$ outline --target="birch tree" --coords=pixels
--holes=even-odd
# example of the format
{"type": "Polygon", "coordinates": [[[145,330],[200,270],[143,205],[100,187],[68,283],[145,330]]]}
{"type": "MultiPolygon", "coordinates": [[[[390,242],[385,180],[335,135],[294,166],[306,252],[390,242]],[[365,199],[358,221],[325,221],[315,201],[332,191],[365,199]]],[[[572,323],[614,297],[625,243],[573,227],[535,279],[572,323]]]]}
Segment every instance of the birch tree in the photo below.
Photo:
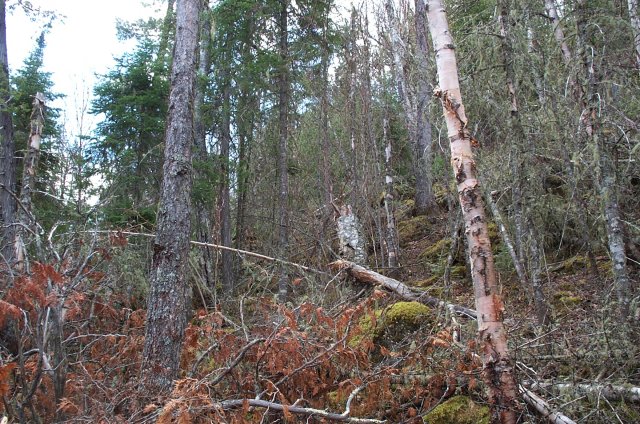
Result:
{"type": "Polygon", "coordinates": [[[427,16],[435,53],[439,86],[435,94],[442,102],[451,150],[451,160],[467,235],[469,257],[473,282],[476,308],[478,315],[478,335],[481,342],[484,380],[489,392],[489,400],[492,410],[492,423],[515,423],[517,419],[517,388],[513,372],[513,362],[508,351],[506,332],[502,323],[504,310],[488,233],[484,205],[472,150],[470,133],[467,127],[467,119],[462,101],[453,42],[449,29],[444,5],[441,0],[428,0],[427,5],[427,16]]]}
{"type": "Polygon", "coordinates": [[[201,0],[182,0],[177,3],[176,20],[177,24],[174,54],[171,75],[171,87],[166,131],[162,189],[150,282],[145,341],[142,366],[142,384],[146,391],[151,394],[168,391],[178,374],[181,348],[187,323],[188,309],[190,305],[190,289],[187,277],[187,270],[191,222],[191,210],[192,146],[194,142],[194,102],[199,20],[202,4],[201,0]]]}

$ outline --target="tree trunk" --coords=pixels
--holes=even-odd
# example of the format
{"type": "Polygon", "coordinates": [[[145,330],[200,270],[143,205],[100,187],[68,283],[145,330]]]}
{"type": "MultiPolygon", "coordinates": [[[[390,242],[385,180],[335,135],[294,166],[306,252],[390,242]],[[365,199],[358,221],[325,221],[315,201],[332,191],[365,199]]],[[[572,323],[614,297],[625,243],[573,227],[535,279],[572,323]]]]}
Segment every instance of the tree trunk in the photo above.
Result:
{"type": "Polygon", "coordinates": [[[145,393],[152,395],[168,391],[178,375],[181,349],[190,305],[190,289],[187,277],[191,216],[191,205],[192,145],[194,141],[194,97],[196,72],[199,19],[202,4],[201,0],[183,0],[177,3],[177,20],[176,37],[171,76],[171,86],[166,133],[162,191],[158,215],[158,226],[151,269],[145,341],[142,365],[142,383],[145,393]]]}
{"type": "Polygon", "coordinates": [[[519,106],[520,102],[514,63],[514,52],[511,32],[510,11],[510,0],[499,0],[497,4],[499,9],[499,18],[503,64],[505,71],[510,107],[509,121],[513,139],[510,146],[512,151],[512,174],[513,179],[512,192],[516,233],[516,244],[518,248],[518,259],[521,267],[525,260],[525,242],[528,241],[532,269],[531,274],[533,286],[534,301],[538,323],[542,325],[548,321],[548,309],[542,288],[541,267],[543,262],[542,253],[538,246],[538,241],[532,237],[536,234],[529,226],[532,220],[523,204],[523,190],[531,192],[533,188],[526,177],[523,163],[527,160],[525,146],[532,143],[527,138],[521,119],[519,106]]]}
{"type": "Polygon", "coordinates": [[[592,44],[591,30],[587,24],[590,11],[586,0],[578,0],[577,5],[577,34],[586,85],[586,96],[585,103],[587,107],[584,117],[587,122],[585,126],[586,134],[594,153],[595,169],[597,184],[600,192],[606,227],[609,251],[611,258],[619,312],[623,320],[628,318],[630,303],[630,281],[627,268],[623,231],[623,225],[618,203],[616,185],[616,175],[614,159],[614,147],[607,144],[607,139],[602,127],[605,122],[606,110],[602,102],[605,94],[598,91],[602,78],[597,69],[594,57],[598,52],[592,44]]]}
{"type": "Polygon", "coordinates": [[[12,265],[14,259],[15,219],[17,205],[14,196],[16,180],[15,144],[13,134],[13,126],[11,113],[8,108],[8,104],[10,97],[6,28],[6,0],[0,0],[0,150],[0,203],[2,231],[0,241],[0,252],[4,257],[2,261],[12,265]]]}
{"type": "Polygon", "coordinates": [[[436,202],[432,187],[432,146],[431,125],[428,114],[431,95],[428,84],[429,79],[427,58],[429,53],[427,37],[426,10],[424,0],[415,0],[415,22],[417,42],[417,49],[416,53],[418,73],[416,108],[416,139],[414,147],[416,190],[415,205],[417,215],[426,214],[436,206],[436,202]]]}
{"type": "MultiPolygon", "coordinates": [[[[220,151],[221,177],[219,197],[220,211],[220,217],[221,245],[227,247],[231,247],[232,242],[231,237],[231,220],[230,197],[230,173],[229,166],[230,162],[231,128],[231,83],[226,76],[222,96],[222,127],[220,143],[220,151]]],[[[233,261],[234,257],[233,253],[227,250],[221,251],[222,259],[222,266],[221,275],[223,291],[227,294],[232,294],[234,290],[234,270],[233,261]]]]}
{"type": "Polygon", "coordinates": [[[628,7],[631,26],[633,35],[636,60],[636,65],[640,71],[640,16],[638,10],[638,0],[628,0],[628,7]]]}
{"type": "Polygon", "coordinates": [[[492,423],[515,423],[517,419],[517,388],[513,372],[513,364],[508,351],[506,334],[502,321],[504,309],[497,280],[497,276],[487,228],[487,222],[479,182],[477,178],[466,117],[459,87],[457,65],[453,45],[453,40],[450,34],[444,6],[441,0],[428,0],[428,21],[436,55],[436,63],[438,72],[439,88],[436,93],[442,101],[450,144],[452,165],[456,181],[467,236],[478,319],[478,330],[483,352],[484,380],[489,390],[489,400],[492,411],[492,423]]]}
{"type": "MultiPolygon", "coordinates": [[[[207,77],[211,64],[210,46],[211,36],[211,12],[207,10],[203,15],[201,25],[199,54],[198,75],[200,79],[196,84],[194,103],[195,116],[194,121],[195,134],[194,153],[194,163],[200,162],[204,164],[210,160],[206,144],[206,131],[204,121],[204,95],[207,77]]],[[[198,242],[211,243],[211,223],[209,206],[206,200],[202,198],[197,198],[194,205],[195,213],[195,235],[198,242]]],[[[213,288],[215,284],[213,280],[213,255],[210,248],[204,247],[198,254],[199,273],[207,287],[213,288]]],[[[194,178],[205,178],[205,175],[198,175],[198,168],[196,167],[194,178]]],[[[208,9],[208,4],[204,5],[208,9]]]]}
{"type": "MultiPolygon", "coordinates": [[[[279,183],[278,246],[281,259],[286,259],[289,246],[289,206],[288,156],[288,123],[289,89],[289,64],[288,41],[288,8],[289,0],[280,0],[281,6],[279,17],[279,44],[280,66],[278,79],[279,99],[278,103],[279,113],[279,136],[277,166],[279,177],[279,183]]],[[[286,269],[283,265],[280,269],[278,287],[278,297],[281,302],[285,302],[288,294],[288,278],[286,269]]]]}
{"type": "Polygon", "coordinates": [[[385,181],[384,206],[387,224],[386,235],[387,266],[393,270],[398,267],[398,253],[399,247],[393,207],[393,191],[394,189],[391,163],[392,153],[392,145],[391,140],[388,136],[389,119],[388,118],[388,109],[385,103],[383,121],[383,140],[385,144],[385,181]]]}
{"type": "Polygon", "coordinates": [[[24,271],[26,263],[26,248],[25,243],[27,236],[27,230],[35,233],[36,229],[33,214],[32,193],[35,188],[35,181],[40,154],[40,147],[45,120],[44,115],[45,100],[43,93],[36,93],[33,102],[33,107],[31,118],[30,132],[27,150],[23,166],[22,183],[20,197],[21,207],[18,212],[18,221],[23,225],[16,231],[15,250],[16,266],[19,271],[24,271]]]}

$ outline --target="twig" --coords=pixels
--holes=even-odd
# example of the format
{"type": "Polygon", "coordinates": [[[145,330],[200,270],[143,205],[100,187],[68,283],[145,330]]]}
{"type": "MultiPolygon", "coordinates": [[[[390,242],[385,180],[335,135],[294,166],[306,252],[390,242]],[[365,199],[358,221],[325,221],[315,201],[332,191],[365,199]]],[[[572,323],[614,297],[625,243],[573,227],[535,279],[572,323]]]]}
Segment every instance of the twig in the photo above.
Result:
{"type": "Polygon", "coordinates": [[[215,386],[217,384],[228,374],[237,366],[244,356],[249,349],[258,343],[265,341],[267,339],[259,338],[252,341],[243,347],[243,348],[229,366],[224,369],[224,371],[215,378],[209,383],[211,386],[215,386]]]}

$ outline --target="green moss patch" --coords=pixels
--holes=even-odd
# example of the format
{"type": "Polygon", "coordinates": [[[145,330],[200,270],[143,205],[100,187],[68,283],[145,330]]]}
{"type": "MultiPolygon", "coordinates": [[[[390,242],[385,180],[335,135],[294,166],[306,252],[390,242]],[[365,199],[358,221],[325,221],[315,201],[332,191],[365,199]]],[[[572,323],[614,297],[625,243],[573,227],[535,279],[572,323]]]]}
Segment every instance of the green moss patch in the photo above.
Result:
{"type": "Polygon", "coordinates": [[[489,424],[490,420],[490,414],[488,406],[481,406],[472,401],[468,396],[454,396],[443,403],[439,405],[422,418],[424,422],[430,424],[489,424]]]}
{"type": "Polygon", "coordinates": [[[399,239],[401,247],[405,247],[407,243],[418,240],[426,235],[429,229],[429,219],[425,216],[417,216],[407,220],[398,222],[398,229],[399,239]]]}

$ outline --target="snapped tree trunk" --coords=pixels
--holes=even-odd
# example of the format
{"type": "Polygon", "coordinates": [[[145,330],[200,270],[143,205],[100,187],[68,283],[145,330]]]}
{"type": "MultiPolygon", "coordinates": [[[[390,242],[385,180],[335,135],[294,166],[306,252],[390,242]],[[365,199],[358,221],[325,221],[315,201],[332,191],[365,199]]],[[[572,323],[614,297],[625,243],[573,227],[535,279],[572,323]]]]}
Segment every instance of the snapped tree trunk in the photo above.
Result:
{"type": "MultiPolygon", "coordinates": [[[[280,66],[278,79],[279,97],[278,105],[279,111],[279,136],[277,165],[279,177],[278,190],[279,194],[278,199],[279,206],[278,221],[278,246],[281,259],[286,259],[289,246],[289,206],[288,156],[288,120],[289,86],[289,63],[288,40],[288,8],[289,0],[280,0],[281,6],[279,17],[279,44],[280,66]]],[[[281,265],[279,274],[278,289],[278,297],[281,302],[286,301],[288,290],[288,278],[286,268],[281,265]]]]}
{"type": "Polygon", "coordinates": [[[30,132],[27,150],[24,161],[20,197],[21,207],[18,212],[18,220],[22,226],[16,231],[15,250],[16,266],[19,271],[24,271],[26,263],[26,246],[27,230],[35,234],[36,229],[33,214],[32,193],[35,188],[36,173],[40,155],[40,147],[45,120],[44,113],[45,102],[44,95],[38,92],[34,97],[31,117],[30,132]]]}
{"type": "Polygon", "coordinates": [[[1,225],[0,252],[7,264],[12,264],[14,259],[15,221],[17,205],[14,196],[16,181],[15,145],[13,131],[13,126],[11,113],[8,108],[8,104],[10,97],[6,28],[6,0],[0,0],[0,150],[0,195],[1,225]]]}
{"type": "Polygon", "coordinates": [[[184,336],[191,296],[187,276],[191,214],[192,146],[194,142],[194,98],[201,0],[183,0],[177,3],[177,20],[176,37],[171,76],[171,85],[166,132],[162,190],[158,216],[158,224],[151,271],[147,311],[145,341],[142,363],[142,386],[147,394],[152,395],[168,391],[178,374],[181,348],[184,336]]]}
{"type": "Polygon", "coordinates": [[[428,22],[434,46],[439,84],[436,94],[442,101],[451,149],[451,159],[464,221],[468,244],[478,323],[479,340],[481,341],[484,380],[488,388],[493,423],[516,423],[518,414],[517,387],[513,372],[513,363],[508,350],[506,333],[502,323],[504,308],[501,297],[487,228],[487,224],[481,190],[476,171],[466,117],[459,86],[458,73],[452,38],[449,29],[445,10],[442,0],[428,0],[428,22]]]}

